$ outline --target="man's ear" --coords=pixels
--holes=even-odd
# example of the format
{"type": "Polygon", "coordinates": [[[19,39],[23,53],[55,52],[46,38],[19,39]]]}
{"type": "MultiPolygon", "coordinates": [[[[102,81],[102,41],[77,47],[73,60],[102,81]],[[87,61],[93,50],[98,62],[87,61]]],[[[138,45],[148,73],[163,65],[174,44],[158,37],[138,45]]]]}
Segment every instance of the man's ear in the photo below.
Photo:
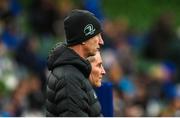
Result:
{"type": "Polygon", "coordinates": [[[82,42],[83,45],[85,45],[85,42],[82,42]]]}

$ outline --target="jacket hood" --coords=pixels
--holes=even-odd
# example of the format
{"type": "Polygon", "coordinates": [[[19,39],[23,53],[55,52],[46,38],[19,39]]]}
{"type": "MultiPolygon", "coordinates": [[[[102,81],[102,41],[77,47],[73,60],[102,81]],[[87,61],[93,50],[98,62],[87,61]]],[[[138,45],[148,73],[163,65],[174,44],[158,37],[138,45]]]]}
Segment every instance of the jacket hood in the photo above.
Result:
{"type": "Polygon", "coordinates": [[[48,57],[48,68],[50,71],[54,69],[56,67],[58,67],[66,65],[72,65],[80,70],[85,76],[85,77],[89,77],[89,75],[91,71],[91,64],[86,60],[79,56],[76,52],[69,48],[64,44],[61,44],[59,45],[52,50],[48,57]]]}

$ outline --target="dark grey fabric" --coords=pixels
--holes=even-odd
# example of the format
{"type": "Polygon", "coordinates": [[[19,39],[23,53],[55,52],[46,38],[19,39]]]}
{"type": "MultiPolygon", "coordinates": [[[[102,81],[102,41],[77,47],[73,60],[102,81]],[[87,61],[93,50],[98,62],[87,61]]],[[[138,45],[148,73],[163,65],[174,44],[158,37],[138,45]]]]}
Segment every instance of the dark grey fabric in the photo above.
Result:
{"type": "Polygon", "coordinates": [[[59,116],[64,117],[69,117],[73,116],[78,117],[96,117],[101,115],[101,108],[100,104],[90,83],[88,79],[89,75],[91,71],[91,66],[89,62],[83,59],[72,50],[65,46],[66,45],[61,45],[53,51],[50,55],[48,59],[48,67],[51,72],[51,73],[48,78],[47,84],[46,103],[46,116],[55,117],[59,116]]]}

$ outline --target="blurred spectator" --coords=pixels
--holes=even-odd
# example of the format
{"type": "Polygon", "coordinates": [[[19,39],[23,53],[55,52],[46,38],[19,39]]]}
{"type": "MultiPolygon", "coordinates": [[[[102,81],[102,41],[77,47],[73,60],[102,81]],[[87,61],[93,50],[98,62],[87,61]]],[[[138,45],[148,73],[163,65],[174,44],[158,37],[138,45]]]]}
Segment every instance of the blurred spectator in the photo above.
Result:
{"type": "Polygon", "coordinates": [[[14,51],[19,45],[21,41],[21,36],[18,32],[18,26],[16,26],[16,24],[15,20],[11,19],[13,21],[7,22],[7,23],[4,27],[4,29],[2,33],[2,39],[3,43],[7,46],[6,47],[12,51],[14,51]]]}
{"type": "MultiPolygon", "coordinates": [[[[174,29],[174,18],[173,13],[165,12],[165,13],[161,15],[152,28],[148,34],[146,40],[147,42],[145,46],[144,44],[144,49],[143,56],[148,60],[153,60],[160,63],[166,63],[174,67],[176,72],[173,72],[172,79],[173,82],[180,82],[179,80],[180,74],[179,75],[180,69],[180,64],[178,60],[180,59],[180,54],[178,53],[176,53],[180,50],[180,46],[178,46],[180,41],[179,41],[174,29]]],[[[168,74],[169,73],[163,72],[161,73],[164,75],[168,74]]]]}
{"type": "Polygon", "coordinates": [[[29,87],[28,80],[25,79],[25,80],[20,81],[19,85],[17,87],[13,92],[9,102],[6,104],[4,109],[9,113],[10,117],[18,117],[22,116],[22,114],[26,108],[26,97],[29,91],[29,87]]]}
{"type": "Polygon", "coordinates": [[[55,23],[59,18],[59,14],[55,6],[55,3],[51,0],[33,0],[33,1],[29,9],[29,21],[32,26],[33,31],[39,33],[39,34],[50,35],[56,35],[55,27],[55,23]]]}
{"type": "Polygon", "coordinates": [[[35,117],[40,116],[38,117],[42,116],[40,117],[44,116],[43,114],[43,110],[45,99],[43,98],[45,98],[42,93],[41,90],[41,84],[40,79],[35,75],[33,74],[29,76],[29,85],[31,85],[29,89],[29,94],[27,96],[27,112],[26,110],[23,114],[23,116],[27,117],[25,116],[37,116],[35,117]]]}
{"type": "Polygon", "coordinates": [[[16,87],[18,82],[16,81],[19,81],[15,79],[17,79],[16,76],[15,71],[17,68],[16,69],[16,64],[14,60],[12,59],[9,51],[0,39],[0,81],[4,83],[3,84],[6,86],[4,87],[8,89],[6,90],[12,90],[16,87]]]}
{"type": "Polygon", "coordinates": [[[145,46],[144,53],[145,57],[152,59],[156,59],[161,60],[167,58],[167,56],[169,53],[169,49],[170,45],[174,40],[176,38],[175,31],[173,29],[173,24],[174,22],[173,15],[169,13],[165,13],[161,15],[154,24],[154,25],[150,31],[149,32],[147,36],[147,45],[145,46]]]}
{"type": "Polygon", "coordinates": [[[143,117],[144,116],[144,112],[142,107],[136,104],[130,104],[126,106],[124,110],[124,116],[127,117],[143,117]]]}
{"type": "MultiPolygon", "coordinates": [[[[76,8],[78,6],[74,6],[76,5],[71,1],[73,0],[57,0],[56,3],[57,1],[56,5],[57,3],[57,9],[59,16],[59,20],[55,22],[54,27],[56,32],[58,36],[65,38],[64,31],[63,26],[64,28],[63,20],[61,19],[64,19],[71,10],[76,8]]],[[[77,0],[76,2],[78,2],[77,0]]]]}
{"type": "Polygon", "coordinates": [[[110,48],[115,50],[116,46],[116,39],[117,31],[115,30],[113,21],[106,19],[103,23],[104,31],[103,36],[102,34],[104,41],[104,46],[101,48],[107,49],[105,48],[110,48]]]}
{"type": "Polygon", "coordinates": [[[15,50],[20,42],[21,36],[19,34],[19,30],[17,24],[18,26],[15,15],[13,13],[12,9],[10,9],[11,4],[11,0],[2,0],[0,6],[0,18],[1,26],[2,40],[3,42],[7,47],[8,48],[13,51],[14,50],[15,50]]]}
{"type": "Polygon", "coordinates": [[[173,117],[171,116],[175,117],[179,117],[180,115],[179,111],[180,107],[180,98],[179,97],[175,97],[172,101],[169,101],[169,105],[166,106],[168,107],[162,108],[164,109],[160,112],[160,116],[163,117],[173,117]]]}
{"type": "Polygon", "coordinates": [[[46,67],[46,63],[45,59],[41,58],[37,53],[38,43],[37,38],[34,34],[34,36],[26,37],[28,38],[24,39],[16,51],[15,56],[15,58],[19,65],[21,65],[27,67],[27,69],[28,69],[34,73],[36,73],[39,77],[41,79],[42,89],[44,88],[46,79],[45,72],[46,67]]]}
{"type": "Polygon", "coordinates": [[[95,14],[96,17],[101,20],[104,20],[104,16],[105,18],[102,8],[102,0],[85,0],[81,1],[84,3],[84,9],[85,9],[95,14]]]}
{"type": "Polygon", "coordinates": [[[75,6],[73,2],[71,1],[73,0],[60,0],[62,1],[57,1],[58,6],[58,10],[60,14],[61,19],[64,19],[70,11],[76,7],[78,6],[75,6]]]}

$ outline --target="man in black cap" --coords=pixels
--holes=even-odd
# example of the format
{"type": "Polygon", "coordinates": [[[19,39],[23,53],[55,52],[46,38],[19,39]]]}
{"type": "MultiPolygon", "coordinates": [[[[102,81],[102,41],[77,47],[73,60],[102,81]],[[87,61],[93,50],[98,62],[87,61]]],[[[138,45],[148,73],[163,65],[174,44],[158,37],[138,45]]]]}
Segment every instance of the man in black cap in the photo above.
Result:
{"type": "Polygon", "coordinates": [[[99,50],[100,46],[104,44],[101,35],[102,29],[99,20],[91,13],[87,11],[83,10],[74,10],[64,19],[64,26],[66,37],[66,44],[60,45],[53,50],[49,56],[48,61],[48,68],[51,72],[48,78],[47,83],[46,116],[50,116],[57,117],[57,116],[66,117],[66,116],[70,117],[74,116],[78,117],[82,116],[83,117],[96,117],[101,115],[101,108],[100,104],[92,87],[88,79],[91,71],[91,65],[86,59],[87,57],[95,55],[98,50],[99,50]]]}

